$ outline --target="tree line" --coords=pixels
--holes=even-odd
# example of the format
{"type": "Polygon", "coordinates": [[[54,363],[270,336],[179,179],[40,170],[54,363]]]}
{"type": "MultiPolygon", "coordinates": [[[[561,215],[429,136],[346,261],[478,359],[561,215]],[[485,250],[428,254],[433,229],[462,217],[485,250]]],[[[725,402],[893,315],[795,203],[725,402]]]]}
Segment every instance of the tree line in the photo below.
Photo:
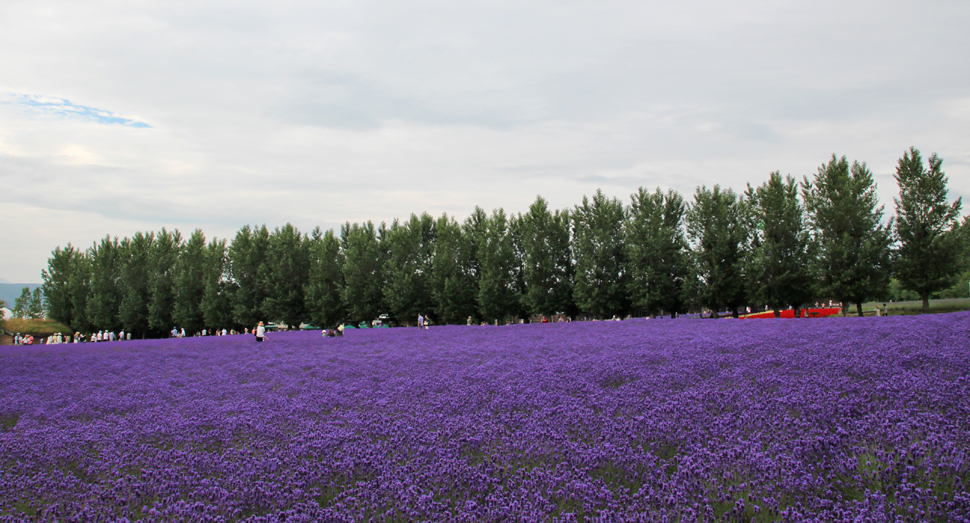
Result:
{"type": "Polygon", "coordinates": [[[718,186],[697,188],[690,202],[676,191],[638,189],[627,204],[598,190],[571,209],[551,209],[541,195],[522,215],[476,208],[462,223],[445,213],[437,218],[425,213],[387,224],[345,223],[340,229],[302,233],[291,224],[275,228],[245,226],[231,239],[206,239],[201,229],[184,238],[178,230],[140,233],[122,239],[107,237],[87,249],[55,248],[42,275],[46,315],[81,331],[124,329],[136,336],[163,336],[175,326],[194,332],[207,328],[242,328],[263,320],[331,326],[344,322],[370,321],[385,313],[405,323],[424,313],[439,323],[489,322],[540,315],[602,316],[676,314],[699,308],[736,315],[744,308],[797,309],[820,299],[856,304],[886,297],[892,284],[919,296],[926,311],[932,294],[950,287],[967,268],[969,222],[959,223],[961,200],[949,202],[942,160],[934,154],[924,161],[919,151],[912,147],[899,159],[895,177],[900,189],[894,217],[886,217],[878,201],[874,179],[866,164],[832,156],[812,178],[797,179],[774,172],[762,184],[739,193],[718,186]]]}

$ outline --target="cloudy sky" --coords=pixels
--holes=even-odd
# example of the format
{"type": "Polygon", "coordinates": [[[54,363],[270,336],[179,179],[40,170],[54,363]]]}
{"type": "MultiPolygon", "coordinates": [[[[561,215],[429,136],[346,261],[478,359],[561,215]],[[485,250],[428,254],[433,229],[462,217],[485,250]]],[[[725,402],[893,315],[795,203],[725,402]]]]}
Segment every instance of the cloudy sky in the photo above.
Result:
{"type": "Polygon", "coordinates": [[[245,224],[334,228],[344,221],[387,221],[421,211],[464,218],[476,206],[522,212],[540,194],[558,208],[570,207],[597,189],[626,200],[638,186],[672,188],[689,195],[700,184],[734,187],[762,183],[773,170],[799,177],[813,174],[833,153],[869,163],[889,212],[896,189],[892,176],[897,159],[910,145],[943,158],[953,198],[970,194],[970,1],[956,0],[844,2],[730,1],[385,1],[89,1],[5,0],[0,5],[0,200],[3,231],[0,278],[16,282],[37,282],[51,250],[69,243],[86,247],[105,235],[129,236],[139,230],[202,228],[208,236],[228,237],[245,224]]]}

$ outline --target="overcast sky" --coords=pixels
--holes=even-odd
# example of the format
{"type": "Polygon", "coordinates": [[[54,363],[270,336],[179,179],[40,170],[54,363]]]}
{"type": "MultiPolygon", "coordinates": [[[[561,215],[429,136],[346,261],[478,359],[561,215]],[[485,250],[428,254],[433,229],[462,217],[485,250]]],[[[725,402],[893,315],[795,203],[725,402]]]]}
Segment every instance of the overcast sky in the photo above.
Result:
{"type": "Polygon", "coordinates": [[[5,0],[0,4],[0,197],[3,232],[0,278],[16,282],[39,282],[51,250],[70,243],[84,248],[108,234],[121,237],[165,227],[230,238],[243,224],[335,228],[345,221],[386,221],[424,211],[464,218],[477,206],[522,213],[539,194],[557,208],[571,207],[598,188],[625,201],[639,186],[673,188],[688,196],[701,184],[742,188],[762,183],[774,169],[800,178],[812,174],[834,154],[869,163],[889,214],[893,209],[895,163],[909,145],[942,156],[952,198],[970,196],[970,4],[967,0],[906,2],[644,1],[284,1],[280,2],[5,0]]]}

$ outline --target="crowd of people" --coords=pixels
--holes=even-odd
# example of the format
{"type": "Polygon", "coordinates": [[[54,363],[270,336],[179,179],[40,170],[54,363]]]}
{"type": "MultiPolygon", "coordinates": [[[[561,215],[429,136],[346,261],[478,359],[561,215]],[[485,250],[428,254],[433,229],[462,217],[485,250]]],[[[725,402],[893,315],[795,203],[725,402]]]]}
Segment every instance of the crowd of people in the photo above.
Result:
{"type": "MultiPolygon", "coordinates": [[[[234,329],[224,329],[203,329],[194,333],[193,337],[208,336],[222,336],[244,334],[247,332],[238,332],[234,329]]],[[[187,337],[186,332],[184,328],[179,329],[174,326],[169,333],[171,338],[182,338],[187,337]]]]}
{"type": "MultiPolygon", "coordinates": [[[[13,336],[13,344],[18,345],[81,343],[131,340],[131,335],[123,330],[118,333],[106,330],[102,330],[95,333],[87,334],[76,332],[72,335],[60,333],[55,333],[38,341],[30,334],[23,335],[19,332],[13,336]]],[[[223,336],[245,334],[252,334],[258,343],[267,339],[266,333],[267,329],[263,322],[259,322],[257,326],[250,330],[246,329],[239,331],[232,329],[204,329],[194,333],[192,337],[209,336],[223,336]]],[[[322,337],[333,337],[342,336],[344,332],[344,325],[342,324],[332,329],[322,329],[322,337]]],[[[416,320],[419,329],[428,329],[431,324],[430,318],[421,313],[416,320]]],[[[173,327],[169,334],[171,338],[186,338],[187,334],[184,328],[173,327]]],[[[554,322],[568,322],[572,319],[560,315],[554,322]]],[[[474,319],[469,315],[467,325],[474,325],[474,319]]],[[[548,323],[550,319],[543,317],[541,322],[548,323]]],[[[512,324],[511,319],[505,324],[512,324]]],[[[485,321],[480,325],[488,325],[485,321]]],[[[500,324],[496,320],[495,325],[500,324]]]]}
{"type": "MultiPolygon", "coordinates": [[[[41,338],[38,343],[46,345],[93,342],[128,340],[132,339],[130,333],[125,333],[123,330],[118,333],[103,330],[98,332],[87,335],[76,331],[73,335],[57,332],[45,338],[41,338]]],[[[13,338],[14,345],[31,345],[35,344],[35,339],[33,335],[27,334],[16,333],[13,338]]]]}

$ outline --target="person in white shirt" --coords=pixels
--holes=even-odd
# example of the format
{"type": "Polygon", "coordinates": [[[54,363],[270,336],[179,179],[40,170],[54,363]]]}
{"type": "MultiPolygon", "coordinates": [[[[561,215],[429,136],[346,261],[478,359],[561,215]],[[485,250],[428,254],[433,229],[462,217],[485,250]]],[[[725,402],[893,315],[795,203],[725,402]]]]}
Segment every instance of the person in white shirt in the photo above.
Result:
{"type": "Polygon", "coordinates": [[[255,338],[257,342],[262,342],[265,337],[265,328],[263,322],[259,322],[255,334],[255,338]]]}

